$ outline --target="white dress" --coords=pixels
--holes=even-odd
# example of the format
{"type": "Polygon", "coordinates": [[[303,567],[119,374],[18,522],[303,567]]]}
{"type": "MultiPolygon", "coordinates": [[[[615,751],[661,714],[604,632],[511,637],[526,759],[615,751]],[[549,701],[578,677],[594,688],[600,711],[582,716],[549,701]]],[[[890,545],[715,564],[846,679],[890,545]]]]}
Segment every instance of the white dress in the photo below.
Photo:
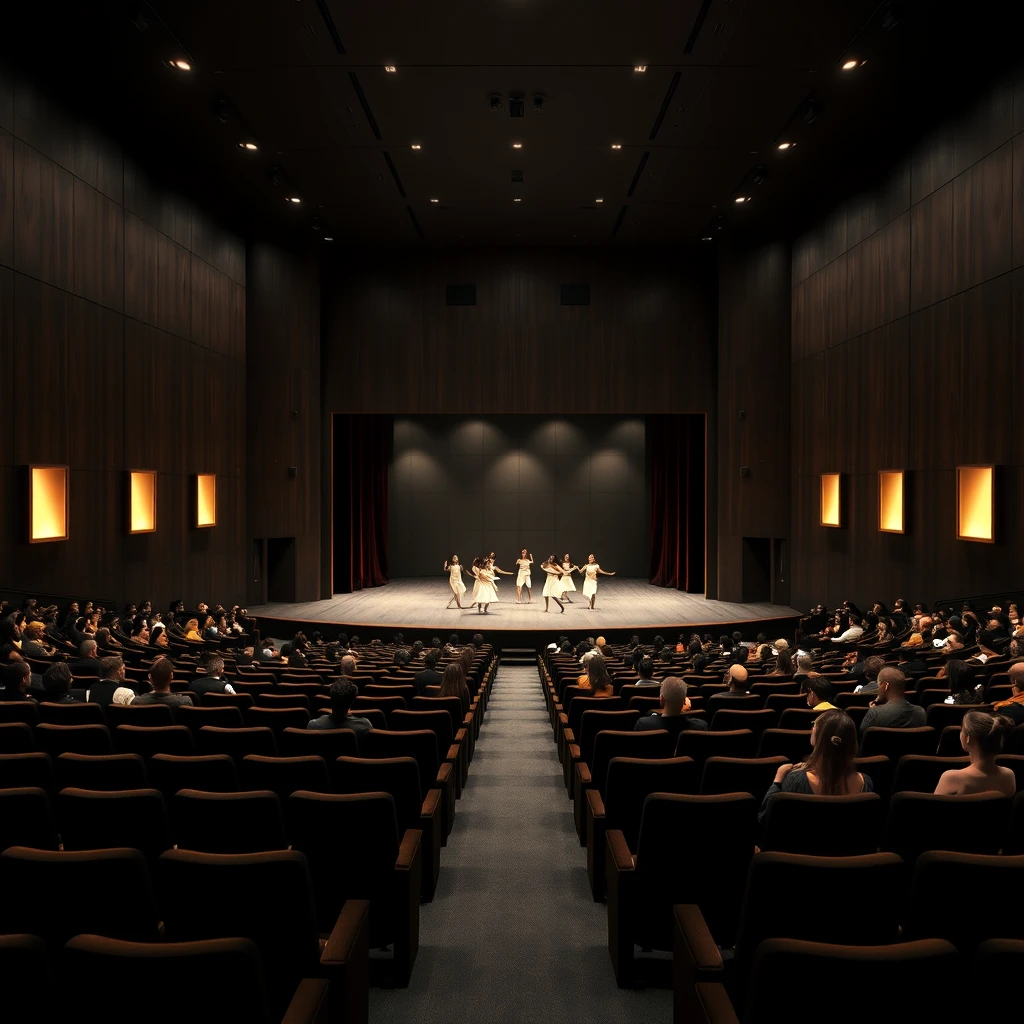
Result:
{"type": "Polygon", "coordinates": [[[516,583],[517,587],[525,586],[532,589],[531,574],[531,562],[527,559],[517,559],[518,573],[516,583]]]}
{"type": "Polygon", "coordinates": [[[450,580],[450,587],[452,592],[460,596],[464,595],[467,589],[462,579],[462,574],[463,568],[461,564],[453,564],[449,566],[450,580]]]}
{"type": "Polygon", "coordinates": [[[560,579],[557,575],[550,573],[545,570],[545,581],[543,591],[543,597],[550,597],[559,598],[562,593],[562,589],[560,579]]]}
{"type": "Polygon", "coordinates": [[[562,566],[565,574],[561,578],[561,588],[563,593],[570,592],[568,593],[576,592],[577,590],[571,574],[572,562],[563,562],[562,566]]]}
{"type": "Polygon", "coordinates": [[[494,575],[488,570],[481,570],[474,585],[473,598],[474,603],[487,604],[499,601],[494,583],[494,575]]]}
{"type": "Polygon", "coordinates": [[[588,598],[594,596],[597,592],[598,586],[598,582],[597,578],[599,565],[596,563],[584,565],[585,579],[583,589],[583,596],[588,598]]]}

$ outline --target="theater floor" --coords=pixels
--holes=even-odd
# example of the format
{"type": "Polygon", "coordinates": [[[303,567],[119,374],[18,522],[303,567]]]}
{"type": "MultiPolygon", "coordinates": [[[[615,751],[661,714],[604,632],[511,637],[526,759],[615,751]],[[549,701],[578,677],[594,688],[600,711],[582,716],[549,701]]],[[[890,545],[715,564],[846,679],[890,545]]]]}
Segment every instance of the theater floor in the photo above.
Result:
{"type": "Polygon", "coordinates": [[[499,668],[466,789],[458,807],[456,825],[443,854],[441,878],[434,901],[421,907],[420,950],[409,989],[371,991],[371,1023],[378,1024],[481,1022],[488,1024],[565,1024],[587,1021],[593,1024],[670,1020],[672,999],[670,990],[618,990],[607,951],[606,908],[592,901],[586,874],[586,850],[579,846],[535,666],[499,668]]]}

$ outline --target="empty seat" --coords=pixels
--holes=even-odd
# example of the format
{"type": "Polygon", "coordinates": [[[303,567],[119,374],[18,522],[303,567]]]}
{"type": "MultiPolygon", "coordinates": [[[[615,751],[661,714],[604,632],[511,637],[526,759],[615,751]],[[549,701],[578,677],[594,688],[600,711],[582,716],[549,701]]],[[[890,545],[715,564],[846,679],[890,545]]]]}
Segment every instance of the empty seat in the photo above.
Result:
{"type": "Polygon", "coordinates": [[[227,754],[239,762],[248,754],[260,754],[266,756],[277,756],[278,751],[273,731],[267,727],[250,727],[239,729],[231,729],[213,726],[202,726],[196,736],[196,745],[198,754],[227,754]]]}
{"type": "Polygon", "coordinates": [[[778,792],[772,796],[764,819],[760,845],[761,849],[818,856],[853,856],[877,851],[881,823],[882,805],[880,795],[870,792],[849,795],[821,796],[803,793],[778,792]]]}
{"type": "Polygon", "coordinates": [[[721,705],[712,713],[710,726],[711,730],[718,732],[748,729],[758,736],[769,728],[773,728],[777,723],[777,717],[774,711],[767,709],[744,710],[721,705]]]}
{"type": "Polygon", "coordinates": [[[870,757],[857,757],[854,761],[855,770],[866,777],[870,776],[873,784],[873,791],[878,794],[885,803],[888,799],[891,788],[892,765],[888,758],[883,755],[875,755],[870,757]]]}
{"type": "Polygon", "coordinates": [[[280,800],[274,792],[265,790],[231,793],[207,792],[187,789],[177,791],[171,802],[178,848],[208,853],[252,853],[286,849],[288,845],[285,833],[280,800]]]}
{"type": "Polygon", "coordinates": [[[366,1019],[368,995],[368,903],[348,900],[328,933],[327,947],[321,956],[318,924],[306,856],[296,851],[227,855],[175,850],[163,854],[157,867],[156,884],[164,914],[166,940],[176,942],[235,937],[249,938],[260,948],[270,1004],[278,1016],[282,1016],[303,977],[320,976],[330,979],[332,1014],[343,1021],[366,1019]]]}
{"type": "Polygon", "coordinates": [[[138,727],[151,727],[170,726],[175,724],[174,712],[167,704],[116,705],[111,703],[107,705],[105,711],[108,725],[112,730],[121,725],[130,725],[138,727]]]}
{"type": "Polygon", "coordinates": [[[200,699],[200,706],[213,708],[228,707],[236,708],[244,714],[245,710],[253,706],[254,700],[252,695],[245,693],[229,694],[225,693],[205,692],[200,699]]]}
{"type": "Polygon", "coordinates": [[[38,724],[40,720],[38,706],[32,699],[22,701],[0,701],[0,724],[13,723],[22,723],[33,727],[38,724]]]}
{"type": "Polygon", "coordinates": [[[46,753],[31,751],[21,753],[0,753],[0,788],[20,788],[27,787],[44,789],[49,795],[57,792],[52,758],[46,753]]]}
{"type": "Polygon", "coordinates": [[[120,753],[135,753],[147,759],[156,753],[186,755],[194,753],[194,745],[192,734],[185,725],[171,725],[150,727],[146,726],[118,725],[114,731],[115,743],[120,753]]]}
{"type": "Polygon", "coordinates": [[[812,747],[810,730],[772,728],[766,730],[761,734],[758,750],[758,757],[763,758],[781,756],[791,763],[798,763],[802,761],[810,754],[812,747]]]}
{"type": "Polygon", "coordinates": [[[645,800],[635,857],[620,830],[607,831],[608,945],[617,982],[621,988],[632,985],[638,976],[634,945],[661,951],[672,947],[672,908],[676,903],[698,904],[717,942],[732,946],[743,890],[736,880],[745,877],[754,847],[757,803],[747,793],[710,796],[652,794],[645,800]],[[679,843],[678,836],[701,836],[700,843],[679,843]]]}
{"type": "Polygon", "coordinates": [[[787,762],[787,758],[782,755],[748,759],[725,757],[711,757],[705,760],[700,788],[701,795],[711,795],[735,792],[750,793],[759,803],[771,785],[779,766],[787,762]]]}
{"type": "Polygon", "coordinates": [[[366,710],[378,710],[383,712],[386,719],[390,720],[391,713],[396,710],[405,710],[408,706],[406,700],[400,696],[366,696],[362,692],[354,700],[351,712],[356,715],[361,715],[366,710]]]}
{"type": "Polygon", "coordinates": [[[137,754],[131,753],[103,755],[90,755],[66,753],[57,757],[56,768],[60,788],[70,787],[83,789],[105,791],[139,789],[146,788],[148,784],[144,760],[137,754]]]}
{"type": "Polygon", "coordinates": [[[186,727],[194,734],[201,728],[206,725],[227,728],[243,728],[242,710],[236,706],[222,706],[218,707],[204,706],[185,706],[181,707],[177,710],[176,719],[177,724],[186,727]]]}
{"type": "Polygon", "coordinates": [[[246,755],[240,765],[240,781],[242,789],[259,790],[273,790],[282,801],[294,791],[302,789],[318,792],[331,792],[327,768],[323,758],[315,755],[292,757],[268,757],[260,755],[246,755]]]}
{"type": "Polygon", "coordinates": [[[238,792],[238,772],[234,759],[224,754],[198,755],[182,755],[156,754],[148,761],[148,774],[152,786],[160,790],[167,800],[181,789],[192,789],[215,792],[238,792]]]}
{"type": "Polygon", "coordinates": [[[115,753],[110,734],[106,726],[94,724],[86,725],[60,725],[41,723],[35,728],[35,739],[37,748],[48,753],[54,758],[65,752],[92,754],[106,754],[115,753]]]}
{"type": "Polygon", "coordinates": [[[964,716],[971,710],[989,710],[976,705],[933,703],[928,707],[926,725],[932,727],[939,733],[948,726],[960,726],[964,716]]]}
{"type": "Polygon", "coordinates": [[[783,729],[790,729],[810,731],[814,721],[822,712],[811,709],[805,706],[804,708],[790,708],[783,711],[779,719],[778,726],[783,729]]]}
{"type": "Polygon", "coordinates": [[[60,831],[65,850],[95,850],[118,847],[137,849],[153,864],[159,854],[173,845],[164,797],[157,789],[140,789],[117,791],[101,791],[67,788],[58,793],[55,804],[60,831]]]}
{"type": "Polygon", "coordinates": [[[257,694],[254,699],[254,706],[277,709],[286,708],[302,708],[308,711],[310,707],[310,696],[300,691],[292,693],[283,692],[276,690],[272,693],[265,693],[257,694]]]}
{"type": "Polygon", "coordinates": [[[329,765],[340,756],[356,756],[358,752],[358,738],[352,729],[313,729],[288,727],[277,737],[280,755],[284,757],[319,756],[329,765]]]}
{"type": "Polygon", "coordinates": [[[928,726],[912,728],[895,728],[873,727],[867,729],[863,734],[860,752],[862,756],[885,755],[894,765],[904,754],[935,754],[939,737],[936,730],[928,726]]]}
{"type": "Polygon", "coordinates": [[[274,1016],[264,980],[264,966],[257,947],[250,939],[235,938],[183,943],[132,943],[80,934],[66,944],[62,957],[62,980],[77,1006],[93,1009],[108,1024],[138,1024],[141,1007],[145,1007],[146,1024],[180,1024],[184,1020],[239,1021],[267,1024],[279,1019],[290,1024],[312,1024],[327,1017],[327,979],[303,979],[285,1016],[274,1016]]]}
{"type": "Polygon", "coordinates": [[[639,714],[635,711],[607,709],[609,702],[606,698],[603,702],[606,709],[584,711],[575,743],[568,742],[563,768],[566,787],[570,797],[574,797],[574,786],[575,764],[580,761],[589,764],[593,756],[593,750],[596,737],[601,731],[608,730],[623,732],[632,732],[639,714]]]}
{"type": "Polygon", "coordinates": [[[757,739],[750,729],[723,732],[690,730],[684,730],[678,737],[675,752],[676,756],[690,756],[702,771],[705,760],[712,756],[719,756],[741,758],[752,758],[756,756],[757,739]]]}
{"type": "MultiPolygon", "coordinates": [[[[26,753],[35,751],[35,741],[32,727],[24,722],[16,721],[0,722],[0,754],[11,754],[26,753]]],[[[0,702],[0,707],[9,706],[0,702]]]]}
{"type": "Polygon", "coordinates": [[[392,698],[397,697],[405,700],[407,705],[416,695],[415,686],[411,684],[397,683],[392,684],[386,683],[364,685],[360,691],[360,696],[375,697],[385,697],[392,698]]]}
{"type": "Polygon", "coordinates": [[[940,757],[928,755],[903,755],[896,766],[892,783],[892,793],[906,791],[924,793],[933,793],[943,773],[948,770],[963,768],[969,764],[968,757],[940,757]]]}
{"type": "Polygon", "coordinates": [[[254,706],[246,711],[245,717],[247,727],[268,727],[276,734],[280,734],[285,728],[306,728],[310,717],[308,710],[300,707],[274,708],[254,706]]]}
{"type": "Polygon", "coordinates": [[[930,850],[940,850],[994,855],[1000,849],[1010,811],[1010,800],[996,792],[951,796],[906,792],[892,794],[882,848],[895,852],[912,865],[920,853],[930,850]]]}
{"type": "Polygon", "coordinates": [[[0,935],[0,977],[4,978],[3,1002],[4,1014],[12,1021],[34,1021],[47,1024],[63,1019],[57,996],[58,991],[49,953],[45,942],[37,936],[26,934],[0,935]]]}
{"type": "Polygon", "coordinates": [[[107,724],[104,715],[103,709],[99,704],[91,703],[61,703],[41,702],[39,706],[39,721],[54,724],[70,725],[107,724]]]}
{"type": "Polygon", "coordinates": [[[321,794],[299,791],[287,799],[288,829],[294,847],[308,858],[321,930],[332,927],[347,899],[370,900],[370,947],[393,946],[393,981],[407,986],[418,950],[421,873],[421,833],[415,829],[400,833],[393,799],[387,794],[321,794]]]}
{"type": "Polygon", "coordinates": [[[0,788],[0,851],[13,846],[21,846],[56,851],[58,847],[58,832],[48,795],[43,789],[35,787],[0,788]]]}
{"type": "Polygon", "coordinates": [[[140,941],[157,941],[160,916],[151,885],[146,860],[138,850],[125,848],[95,849],[84,852],[58,852],[12,847],[0,854],[0,883],[4,891],[4,899],[0,901],[0,932],[28,932],[42,937],[53,950],[57,950],[74,935],[86,933],[140,941]]]}

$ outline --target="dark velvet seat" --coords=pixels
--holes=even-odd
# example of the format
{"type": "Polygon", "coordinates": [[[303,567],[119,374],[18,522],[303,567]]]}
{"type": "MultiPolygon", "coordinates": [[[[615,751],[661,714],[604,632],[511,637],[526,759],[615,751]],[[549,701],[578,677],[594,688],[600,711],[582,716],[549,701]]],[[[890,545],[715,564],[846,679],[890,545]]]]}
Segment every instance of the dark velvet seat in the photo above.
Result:
{"type": "Polygon", "coordinates": [[[105,755],[90,755],[67,753],[60,755],[55,762],[59,786],[101,791],[143,789],[149,786],[144,760],[138,754],[128,753],[105,755]]]}
{"type": "Polygon", "coordinates": [[[114,791],[101,791],[67,788],[59,793],[56,800],[56,814],[65,850],[90,850],[123,847],[139,850],[152,865],[165,849],[171,848],[173,841],[163,795],[157,789],[138,789],[114,791]]]}
{"type": "Polygon", "coordinates": [[[322,757],[315,755],[292,757],[268,757],[261,755],[246,755],[240,765],[240,783],[243,790],[273,790],[283,802],[294,791],[302,789],[317,792],[331,792],[326,763],[322,757]]]}
{"type": "Polygon", "coordinates": [[[0,753],[0,788],[14,788],[31,787],[44,789],[51,797],[56,791],[56,785],[53,761],[49,754],[31,751],[20,753],[0,753]]]}
{"type": "Polygon", "coordinates": [[[878,794],[868,792],[850,795],[824,796],[800,793],[778,792],[771,798],[763,825],[760,846],[762,850],[821,856],[855,856],[877,851],[883,807],[878,794]]]}
{"type": "Polygon", "coordinates": [[[287,849],[288,845],[279,796],[270,790],[243,791],[236,793],[221,793],[184,789],[178,791],[171,801],[174,829],[178,848],[200,852],[230,854],[264,852],[287,849]]]}
{"type": "Polygon", "coordinates": [[[149,760],[148,771],[151,784],[162,792],[168,802],[180,789],[194,789],[213,792],[237,792],[239,788],[237,767],[233,758],[225,754],[185,755],[156,754],[149,760]]]}
{"type": "Polygon", "coordinates": [[[110,733],[106,726],[97,724],[77,725],[60,725],[41,723],[35,728],[35,740],[37,749],[44,751],[55,757],[66,752],[93,754],[111,754],[115,752],[110,733]]]}
{"type": "Polygon", "coordinates": [[[200,754],[228,754],[238,763],[248,754],[259,754],[267,756],[277,756],[278,750],[273,731],[268,727],[248,727],[240,729],[231,729],[213,726],[202,726],[196,736],[196,752],[200,754]]]}
{"type": "Polygon", "coordinates": [[[50,800],[45,790],[37,787],[0,788],[0,851],[12,846],[23,846],[56,851],[59,847],[58,831],[50,800]]]}

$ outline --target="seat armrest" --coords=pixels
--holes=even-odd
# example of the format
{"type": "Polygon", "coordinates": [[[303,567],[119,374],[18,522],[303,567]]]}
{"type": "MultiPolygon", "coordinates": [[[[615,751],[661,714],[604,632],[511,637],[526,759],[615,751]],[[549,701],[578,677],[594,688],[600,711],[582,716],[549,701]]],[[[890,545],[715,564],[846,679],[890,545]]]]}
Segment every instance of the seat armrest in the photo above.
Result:
{"type": "Polygon", "coordinates": [[[556,703],[555,708],[558,720],[562,727],[568,729],[568,718],[566,713],[562,710],[562,706],[556,703]]]}
{"type": "Polygon", "coordinates": [[[422,803],[420,814],[420,818],[432,818],[439,812],[442,798],[442,791],[439,789],[430,789],[422,803]]]}
{"type": "Polygon", "coordinates": [[[452,770],[451,762],[447,761],[440,766],[437,774],[436,781],[447,786],[452,770]]]}
{"type": "Polygon", "coordinates": [[[329,982],[325,979],[302,979],[299,984],[282,1019],[282,1024],[329,1024],[329,1004],[328,1000],[329,982]]]}
{"type": "Polygon", "coordinates": [[[454,737],[454,744],[460,744],[466,740],[467,736],[467,731],[465,727],[461,727],[456,733],[454,737]]]}
{"type": "Polygon", "coordinates": [[[581,760],[581,756],[580,747],[574,742],[569,742],[568,747],[568,751],[569,755],[573,761],[577,761],[581,760]]]}
{"type": "Polygon", "coordinates": [[[593,784],[593,780],[589,768],[585,762],[577,761],[575,764],[576,773],[581,789],[585,789],[593,784]]]}
{"type": "Polygon", "coordinates": [[[453,743],[448,749],[445,759],[446,762],[453,762],[459,758],[461,746],[457,743],[453,743]]]}
{"type": "Polygon", "coordinates": [[[606,814],[605,808],[600,792],[596,789],[587,789],[585,796],[591,818],[595,820],[605,818],[606,814]]]}
{"type": "Polygon", "coordinates": [[[369,1017],[369,900],[346,900],[320,957],[320,970],[330,984],[329,1018],[332,1022],[339,1021],[367,1024],[369,1017]]]}
{"type": "Polygon", "coordinates": [[[395,866],[396,870],[405,871],[411,870],[419,855],[422,832],[417,829],[407,829],[404,834],[395,866]]]}
{"type": "Polygon", "coordinates": [[[697,1002],[699,1007],[698,1015],[692,1018],[698,1024],[739,1024],[739,1019],[730,1001],[727,990],[723,984],[713,983],[701,983],[696,986],[697,1002]]]}
{"type": "Polygon", "coordinates": [[[723,963],[720,951],[709,930],[699,906],[691,904],[677,904],[673,908],[675,934],[682,942],[690,960],[697,971],[713,970],[718,971],[723,970],[723,963]]]}
{"type": "Polygon", "coordinates": [[[635,867],[635,859],[629,849],[622,830],[613,829],[606,833],[609,855],[611,859],[610,864],[614,866],[616,871],[633,871],[635,867]]]}

